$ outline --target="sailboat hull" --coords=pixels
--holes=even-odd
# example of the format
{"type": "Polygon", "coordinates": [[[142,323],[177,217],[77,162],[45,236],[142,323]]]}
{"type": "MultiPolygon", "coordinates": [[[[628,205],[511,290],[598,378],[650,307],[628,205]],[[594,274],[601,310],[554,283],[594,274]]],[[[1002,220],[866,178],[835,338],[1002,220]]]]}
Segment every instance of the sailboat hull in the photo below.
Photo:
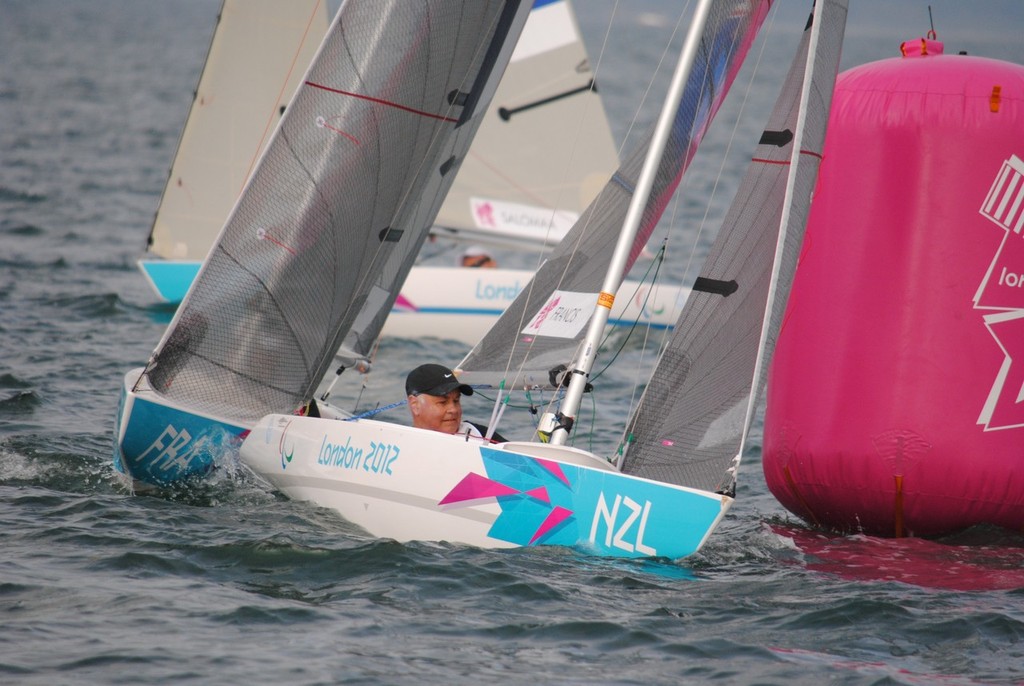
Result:
{"type": "MultiPolygon", "coordinates": [[[[383,336],[401,338],[439,337],[472,345],[482,337],[520,292],[528,285],[533,273],[527,270],[421,266],[412,268],[382,331],[383,336]]],[[[612,326],[631,326],[635,324],[657,328],[671,328],[690,290],[677,285],[652,285],[626,280],[620,289],[609,322],[612,326]]],[[[139,267],[164,302],[176,304],[181,301],[199,270],[200,262],[165,260],[139,260],[139,267]]]]}
{"type": "Polygon", "coordinates": [[[489,548],[559,545],[602,556],[682,558],[698,550],[732,503],[732,498],[621,474],[601,458],[570,447],[528,443],[498,444],[370,420],[344,421],[271,414],[260,421],[241,445],[241,462],[290,497],[331,508],[372,535],[401,541],[438,540],[489,548]]]}
{"type": "Polygon", "coordinates": [[[129,371],[124,378],[118,416],[113,459],[116,469],[136,491],[167,486],[208,475],[230,450],[237,449],[247,428],[239,423],[219,418],[174,405],[144,385],[136,387],[142,368],[129,371]]]}

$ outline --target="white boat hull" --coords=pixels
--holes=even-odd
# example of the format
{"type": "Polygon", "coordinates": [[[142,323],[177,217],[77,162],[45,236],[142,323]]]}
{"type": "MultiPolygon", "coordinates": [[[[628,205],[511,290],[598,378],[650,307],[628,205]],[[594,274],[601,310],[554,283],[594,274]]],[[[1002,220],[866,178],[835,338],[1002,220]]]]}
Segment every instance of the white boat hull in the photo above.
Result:
{"type": "Polygon", "coordinates": [[[620,557],[684,557],[698,551],[733,501],[730,497],[656,482],[623,474],[598,457],[571,447],[529,443],[489,444],[485,441],[370,420],[345,421],[269,414],[246,437],[239,452],[243,463],[289,497],[331,508],[372,535],[402,541],[445,541],[488,548],[552,545],[570,546],[592,554],[620,557]]]}
{"type": "MultiPolygon", "coordinates": [[[[439,337],[472,345],[482,338],[500,315],[532,278],[532,271],[513,269],[477,269],[457,267],[418,266],[412,269],[383,328],[382,335],[395,338],[439,337]]],[[[635,324],[670,329],[690,290],[679,286],[642,284],[627,280],[621,287],[610,317],[610,326],[628,326],[635,324]]],[[[167,261],[140,261],[140,267],[161,298],[170,303],[180,302],[198,271],[199,262],[167,261]]]]}
{"type": "MultiPolygon", "coordinates": [[[[431,336],[460,341],[471,345],[480,340],[520,292],[527,287],[533,275],[529,270],[418,266],[412,269],[382,331],[383,336],[402,338],[418,338],[431,336]]],[[[633,281],[625,281],[620,289],[610,316],[610,326],[649,325],[659,329],[671,327],[690,290],[683,287],[660,285],[654,287],[633,281]]]]}

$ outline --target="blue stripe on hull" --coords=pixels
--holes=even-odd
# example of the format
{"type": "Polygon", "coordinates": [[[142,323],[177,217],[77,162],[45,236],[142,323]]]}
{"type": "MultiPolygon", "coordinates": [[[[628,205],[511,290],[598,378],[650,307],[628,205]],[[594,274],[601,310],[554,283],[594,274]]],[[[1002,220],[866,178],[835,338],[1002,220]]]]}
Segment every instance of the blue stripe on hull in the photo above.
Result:
{"type": "MultiPolygon", "coordinates": [[[[504,309],[482,308],[438,307],[420,307],[415,310],[400,309],[396,308],[392,310],[391,315],[405,316],[410,315],[447,315],[470,316],[489,316],[497,318],[503,313],[504,309]]],[[[670,325],[623,319],[609,319],[608,324],[617,327],[627,327],[635,325],[646,328],[659,329],[673,328],[670,325]]]]}
{"type": "Polygon", "coordinates": [[[159,297],[167,303],[177,304],[182,301],[201,267],[201,262],[164,261],[158,260],[139,260],[139,266],[159,297]]]}
{"type": "Polygon", "coordinates": [[[129,414],[119,421],[127,422],[119,450],[115,450],[115,466],[132,479],[153,486],[165,486],[208,474],[216,465],[218,458],[235,451],[240,444],[244,428],[136,397],[121,400],[129,414]]]}
{"type": "Polygon", "coordinates": [[[521,545],[562,545],[582,549],[591,554],[619,557],[642,557],[655,556],[678,559],[695,553],[723,514],[723,503],[717,498],[613,472],[586,468],[483,448],[482,454],[488,478],[518,491],[515,495],[497,496],[501,513],[489,532],[491,537],[521,545]]]}

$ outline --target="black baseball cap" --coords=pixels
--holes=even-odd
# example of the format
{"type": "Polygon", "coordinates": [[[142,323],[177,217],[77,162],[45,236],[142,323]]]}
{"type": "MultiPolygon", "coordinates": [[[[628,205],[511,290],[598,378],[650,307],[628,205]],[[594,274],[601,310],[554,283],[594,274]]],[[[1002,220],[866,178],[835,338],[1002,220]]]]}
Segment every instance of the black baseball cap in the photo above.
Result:
{"type": "Polygon", "coordinates": [[[411,371],[407,377],[405,386],[407,395],[418,395],[423,394],[435,396],[445,396],[453,390],[459,389],[463,395],[473,395],[473,389],[469,385],[460,383],[450,369],[438,364],[424,364],[411,371]]]}

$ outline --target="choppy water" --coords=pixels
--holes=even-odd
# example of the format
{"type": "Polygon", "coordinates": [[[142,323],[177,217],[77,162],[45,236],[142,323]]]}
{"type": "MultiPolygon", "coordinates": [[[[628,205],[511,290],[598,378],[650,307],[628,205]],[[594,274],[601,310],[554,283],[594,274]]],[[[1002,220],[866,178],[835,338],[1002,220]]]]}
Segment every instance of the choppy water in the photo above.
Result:
{"type": "MultiPolygon", "coordinates": [[[[0,683],[21,684],[306,684],[633,683],[820,684],[1024,683],[1024,538],[981,529],[941,542],[825,537],[790,519],[768,492],[761,477],[756,443],[745,466],[737,504],[701,554],[682,562],[601,560],[558,549],[491,551],[437,544],[400,544],[368,538],[333,514],[279,498],[230,464],[202,488],[154,497],[130,496],[115,481],[109,457],[120,375],[145,360],[168,321],[135,268],[207,45],[217,4],[214,0],[93,0],[82,2],[0,0],[0,547],[0,683]]],[[[636,62],[607,69],[604,90],[616,135],[623,135],[639,86],[613,86],[644,78],[641,64],[659,53],[656,40],[619,39],[608,48],[636,62]]],[[[925,32],[924,20],[897,36],[865,21],[852,27],[844,64],[892,55],[899,41],[925,32]]],[[[390,375],[411,356],[438,356],[438,344],[390,341],[382,346],[372,394],[394,398],[390,375]]],[[[609,0],[575,2],[592,50],[600,45],[609,0]]],[[[1015,28],[1001,44],[975,32],[971,52],[1024,61],[1015,28]]],[[[648,27],[669,0],[646,1],[625,7],[636,32],[648,27]]],[[[1021,12],[1008,3],[990,3],[994,22],[1020,28],[1021,12]]],[[[602,421],[613,421],[628,406],[612,392],[602,421]]],[[[629,367],[612,378],[612,387],[629,385],[629,367]]],[[[639,347],[631,346],[625,361],[638,364],[639,347]]],[[[950,3],[935,1],[939,19],[950,3]]]]}

